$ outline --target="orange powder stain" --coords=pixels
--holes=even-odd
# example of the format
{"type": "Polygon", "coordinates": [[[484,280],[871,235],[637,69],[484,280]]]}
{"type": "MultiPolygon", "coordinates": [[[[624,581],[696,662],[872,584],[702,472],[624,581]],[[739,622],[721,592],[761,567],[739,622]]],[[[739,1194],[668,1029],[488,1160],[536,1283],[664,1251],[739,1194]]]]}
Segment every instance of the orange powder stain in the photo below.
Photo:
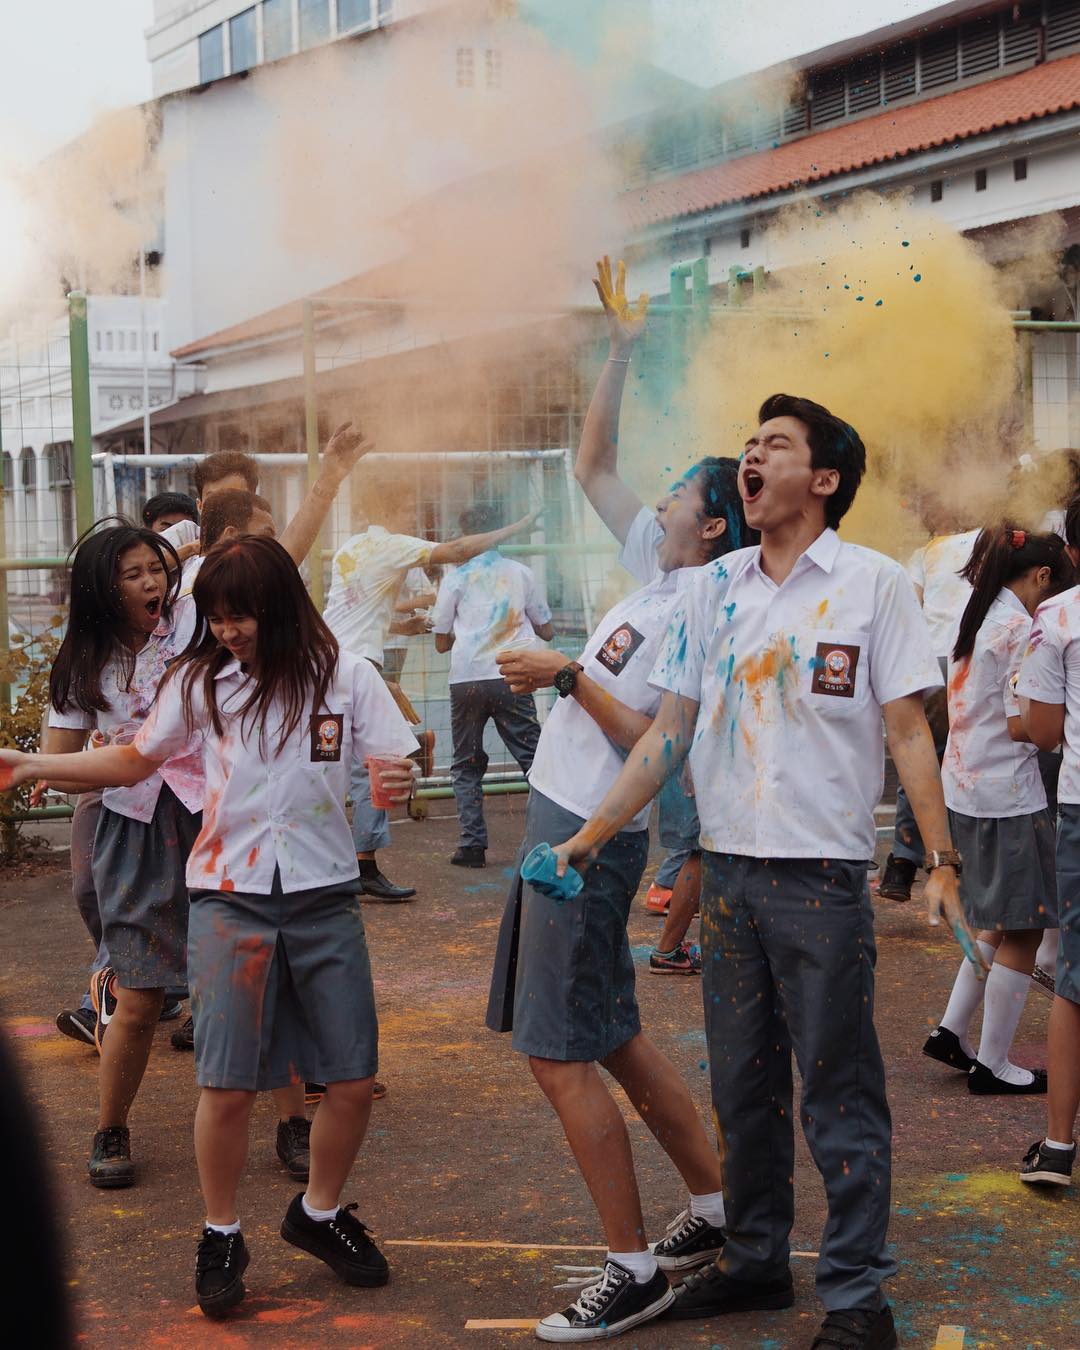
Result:
{"type": "Polygon", "coordinates": [[[966,684],[970,674],[971,666],[970,657],[955,666],[948,685],[948,697],[959,695],[966,684]]]}
{"type": "Polygon", "coordinates": [[[823,618],[828,608],[828,599],[823,599],[818,606],[816,612],[817,619],[823,618]]]}
{"type": "Polygon", "coordinates": [[[235,980],[254,996],[261,996],[265,983],[266,975],[273,952],[273,944],[256,935],[253,935],[239,940],[236,945],[237,966],[234,975],[235,980]]]}
{"type": "Polygon", "coordinates": [[[222,892],[231,892],[235,891],[235,882],[226,876],[220,881],[220,888],[222,892]]]}
{"type": "Polygon", "coordinates": [[[258,846],[253,846],[249,853],[247,860],[247,864],[248,868],[253,868],[257,859],[259,851],[258,846]]]}
{"type": "Polygon", "coordinates": [[[209,858],[204,867],[204,871],[208,874],[214,874],[218,869],[218,865],[223,847],[223,842],[220,837],[212,839],[209,846],[210,854],[209,858]]]}

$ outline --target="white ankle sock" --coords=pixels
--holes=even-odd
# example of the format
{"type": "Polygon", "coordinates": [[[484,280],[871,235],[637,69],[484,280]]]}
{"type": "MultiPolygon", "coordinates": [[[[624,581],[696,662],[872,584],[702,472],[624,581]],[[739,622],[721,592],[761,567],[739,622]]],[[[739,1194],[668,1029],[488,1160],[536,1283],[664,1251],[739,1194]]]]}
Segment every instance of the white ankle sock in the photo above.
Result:
{"type": "Polygon", "coordinates": [[[1063,1143],[1047,1138],[1043,1139],[1043,1145],[1049,1148],[1071,1153],[1075,1150],[1076,1146],[1074,1142],[1063,1143]]]}
{"type": "Polygon", "coordinates": [[[692,1216],[703,1218],[714,1227],[723,1228],[726,1218],[723,1191],[701,1195],[690,1194],[690,1212],[692,1216]]]}
{"type": "Polygon", "coordinates": [[[1012,1064],[1008,1056],[1031,984],[1029,975],[995,963],[986,979],[983,1023],[978,1055],[979,1062],[1003,1081],[1018,1085],[1029,1084],[1034,1080],[1031,1071],[1012,1064]]]}
{"type": "Polygon", "coordinates": [[[311,1219],[318,1222],[328,1222],[332,1220],[336,1217],[338,1211],[337,1207],[330,1210],[324,1210],[314,1209],[309,1203],[305,1192],[301,1198],[303,1211],[311,1219]]]}
{"type": "MultiPolygon", "coordinates": [[[[978,979],[970,962],[965,960],[958,971],[945,1013],[941,1019],[940,1026],[952,1032],[956,1035],[965,1054],[973,1058],[975,1053],[968,1039],[970,1024],[984,996],[986,985],[984,981],[978,979]]],[[[987,962],[992,965],[996,949],[984,941],[977,941],[976,945],[987,962]]]]}
{"type": "Polygon", "coordinates": [[[1058,956],[1060,930],[1056,928],[1045,930],[1043,939],[1036,954],[1035,964],[1052,976],[1055,972],[1058,956]]]}
{"type": "Polygon", "coordinates": [[[646,1284],[653,1276],[658,1268],[656,1260],[651,1251],[647,1250],[624,1253],[614,1252],[609,1250],[606,1255],[606,1260],[615,1261],[630,1272],[638,1284],[646,1284]]]}
{"type": "Polygon", "coordinates": [[[225,1225],[212,1223],[207,1219],[205,1227],[211,1231],[225,1235],[229,1235],[240,1232],[240,1222],[237,1220],[230,1224],[225,1225]]]}

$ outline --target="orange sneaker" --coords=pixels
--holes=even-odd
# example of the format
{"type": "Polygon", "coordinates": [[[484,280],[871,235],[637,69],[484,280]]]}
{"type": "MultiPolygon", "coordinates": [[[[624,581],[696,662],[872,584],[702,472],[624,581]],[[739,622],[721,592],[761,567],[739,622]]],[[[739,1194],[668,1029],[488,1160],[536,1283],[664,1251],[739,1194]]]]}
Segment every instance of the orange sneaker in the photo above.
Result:
{"type": "Polygon", "coordinates": [[[656,885],[654,882],[650,887],[645,900],[645,907],[648,912],[662,917],[668,915],[673,890],[656,885]]]}

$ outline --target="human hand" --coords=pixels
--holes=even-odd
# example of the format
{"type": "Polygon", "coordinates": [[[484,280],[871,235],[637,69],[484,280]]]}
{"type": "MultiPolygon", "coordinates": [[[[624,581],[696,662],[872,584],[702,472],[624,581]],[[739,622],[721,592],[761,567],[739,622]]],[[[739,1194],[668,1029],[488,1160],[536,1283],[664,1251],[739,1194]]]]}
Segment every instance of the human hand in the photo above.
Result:
{"type": "Polygon", "coordinates": [[[496,652],[496,659],[502,677],[508,682],[512,693],[532,693],[541,688],[551,687],[556,673],[568,664],[568,659],[562,652],[548,648],[519,648],[496,652]]]}
{"type": "Polygon", "coordinates": [[[610,343],[613,351],[623,354],[631,349],[643,332],[649,300],[647,293],[641,293],[636,305],[633,309],[627,300],[625,287],[626,275],[625,263],[620,259],[617,264],[616,276],[613,284],[610,258],[606,255],[597,265],[597,276],[593,281],[608,321],[610,343]]]}
{"type": "Polygon", "coordinates": [[[552,846],[556,859],[556,874],[561,877],[565,875],[568,867],[573,866],[580,872],[594,859],[599,850],[585,836],[582,831],[560,845],[552,846]]]}
{"type": "Polygon", "coordinates": [[[0,749],[0,792],[11,791],[34,778],[33,767],[34,756],[14,749],[0,749]]]}
{"type": "Polygon", "coordinates": [[[362,432],[353,428],[352,421],[346,421],[337,427],[331,436],[323,455],[322,467],[340,481],[348,475],[362,456],[374,448],[374,443],[365,439],[362,432]]]}
{"type": "Polygon", "coordinates": [[[392,802],[399,803],[407,802],[411,798],[418,769],[414,761],[405,757],[379,756],[379,779],[384,793],[392,802]]]}
{"type": "Polygon", "coordinates": [[[34,785],[29,796],[29,806],[36,807],[40,805],[43,798],[49,789],[49,784],[47,780],[43,779],[39,779],[34,785]]]}
{"type": "Polygon", "coordinates": [[[393,631],[401,635],[412,636],[425,634],[431,630],[432,622],[427,613],[404,616],[391,626],[393,631]]]}
{"type": "Polygon", "coordinates": [[[955,869],[949,866],[941,866],[930,871],[925,887],[924,893],[927,904],[928,921],[931,926],[939,926],[943,918],[949,925],[966,958],[972,964],[977,978],[982,980],[990,969],[976,944],[976,939],[965,918],[959,895],[958,876],[955,869]]]}
{"type": "Polygon", "coordinates": [[[195,540],[175,547],[176,554],[181,563],[193,556],[198,556],[200,549],[200,540],[195,540]]]}

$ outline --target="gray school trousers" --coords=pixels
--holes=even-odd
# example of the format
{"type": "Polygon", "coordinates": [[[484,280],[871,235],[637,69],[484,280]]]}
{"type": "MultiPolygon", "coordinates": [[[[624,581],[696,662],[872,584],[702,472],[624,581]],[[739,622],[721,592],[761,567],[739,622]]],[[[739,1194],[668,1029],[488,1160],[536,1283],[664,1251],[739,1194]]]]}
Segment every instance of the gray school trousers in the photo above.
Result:
{"type": "Polygon", "coordinates": [[[488,839],[483,810],[482,780],[489,761],[483,745],[484,733],[488,721],[492,719],[503,742],[525,774],[531,769],[540,733],[533,697],[529,695],[514,695],[503,678],[449,684],[453,749],[452,782],[460,824],[461,846],[487,848],[488,839]]]}
{"type": "Polygon", "coordinates": [[[825,1183],[828,1211],[816,1274],[817,1291],[827,1309],[879,1308],[881,1283],[896,1270],[885,1244],[890,1210],[891,1119],[886,1099],[884,1069],[872,1018],[876,953],[865,863],[800,859],[769,860],[704,852],[701,906],[704,1008],[713,1101],[719,1131],[728,1237],[720,1263],[724,1273],[736,1279],[767,1280],[784,1276],[794,1212],[793,1050],[802,1080],[801,1119],[808,1146],[825,1183]]]}

